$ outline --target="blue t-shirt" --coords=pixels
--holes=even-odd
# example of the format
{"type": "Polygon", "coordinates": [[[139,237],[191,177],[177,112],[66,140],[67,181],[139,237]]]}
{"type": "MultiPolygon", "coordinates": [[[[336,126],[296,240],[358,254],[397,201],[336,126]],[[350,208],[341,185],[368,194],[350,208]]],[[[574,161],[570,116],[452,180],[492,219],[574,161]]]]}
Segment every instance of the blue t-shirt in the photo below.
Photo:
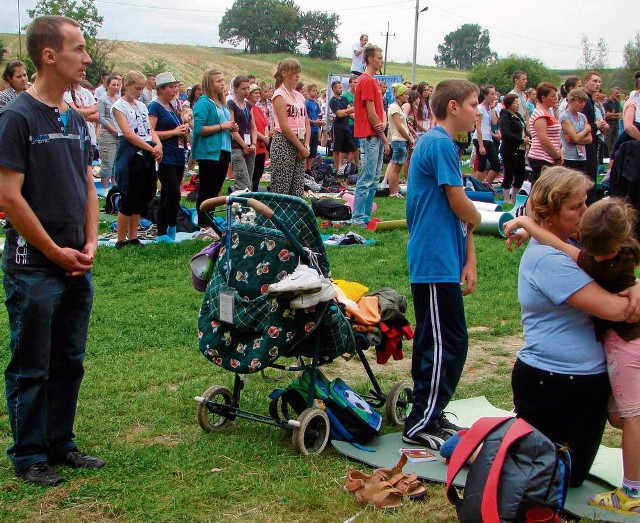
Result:
{"type": "Polygon", "coordinates": [[[601,343],[596,340],[592,317],[587,313],[568,304],[566,300],[575,293],[593,281],[569,256],[551,247],[542,245],[531,239],[520,263],[518,281],[518,295],[522,310],[522,319],[525,343],[517,355],[521,361],[537,369],[564,374],[589,375],[606,372],[605,354],[601,343]]]}
{"type": "Polygon", "coordinates": [[[466,261],[466,244],[467,224],[458,219],[451,208],[443,186],[463,186],[457,145],[443,128],[438,126],[433,128],[418,140],[411,161],[408,180],[406,212],[409,236],[407,249],[410,283],[459,283],[463,267],[466,261]]]}
{"type": "MultiPolygon", "coordinates": [[[[244,108],[239,107],[233,99],[227,101],[227,105],[230,111],[233,112],[235,123],[237,123],[239,128],[238,132],[248,147],[251,145],[251,141],[252,115],[252,105],[248,102],[245,101],[244,108]]],[[[236,141],[232,139],[231,144],[232,149],[242,149],[242,146],[236,141]]]]}
{"type": "MultiPolygon", "coordinates": [[[[321,113],[321,109],[317,101],[308,98],[305,100],[305,104],[307,115],[310,120],[318,120],[321,113]]],[[[310,124],[310,131],[318,131],[320,127],[316,124],[310,124]]]]}
{"type": "MultiPolygon", "coordinates": [[[[161,164],[184,167],[185,163],[184,144],[184,138],[180,138],[176,136],[162,140],[163,156],[161,164]],[[182,147],[179,146],[182,142],[182,147]]],[[[181,118],[176,112],[167,110],[164,106],[156,101],[149,103],[148,109],[149,115],[153,115],[157,117],[156,131],[169,131],[174,129],[182,124],[181,118]]]]}

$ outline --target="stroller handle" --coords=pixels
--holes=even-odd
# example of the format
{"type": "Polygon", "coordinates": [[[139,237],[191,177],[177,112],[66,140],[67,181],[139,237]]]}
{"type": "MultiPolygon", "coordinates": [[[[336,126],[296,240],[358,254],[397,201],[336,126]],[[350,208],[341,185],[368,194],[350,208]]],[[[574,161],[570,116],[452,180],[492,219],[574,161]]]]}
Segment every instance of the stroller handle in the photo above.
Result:
{"type": "Polygon", "coordinates": [[[206,212],[212,211],[217,207],[235,201],[239,201],[244,202],[257,212],[266,218],[271,219],[275,212],[267,205],[253,198],[249,198],[247,199],[239,197],[220,196],[205,200],[201,203],[200,208],[201,211],[206,212]]]}

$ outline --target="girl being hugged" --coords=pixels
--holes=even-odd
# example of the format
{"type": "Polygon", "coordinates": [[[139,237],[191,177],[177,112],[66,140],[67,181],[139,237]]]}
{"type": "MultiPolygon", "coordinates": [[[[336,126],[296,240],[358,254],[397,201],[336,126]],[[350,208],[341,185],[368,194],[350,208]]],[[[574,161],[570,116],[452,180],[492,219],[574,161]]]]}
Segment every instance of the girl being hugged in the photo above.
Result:
{"type": "MultiPolygon", "coordinates": [[[[622,447],[624,477],[621,487],[611,492],[593,495],[588,504],[623,513],[640,513],[640,323],[616,322],[595,318],[596,335],[604,344],[612,395],[610,403],[609,423],[623,430],[622,447]]],[[[634,285],[636,280],[634,270],[640,261],[640,246],[633,235],[637,216],[634,208],[618,197],[596,201],[584,213],[580,221],[580,238],[584,250],[563,241],[539,225],[528,216],[519,217],[505,224],[505,232],[510,233],[521,226],[539,243],[550,246],[568,255],[606,290],[612,293],[618,293],[634,285]]]]}
{"type": "Polygon", "coordinates": [[[231,132],[238,132],[238,124],[232,121],[225,99],[225,87],[224,78],[221,71],[214,69],[210,69],[204,73],[202,84],[203,93],[194,104],[193,111],[193,119],[194,123],[191,154],[193,159],[197,161],[199,166],[199,184],[198,196],[196,204],[198,209],[198,223],[202,228],[206,223],[204,215],[199,209],[202,202],[219,194],[222,188],[231,159],[231,132]]]}
{"type": "Polygon", "coordinates": [[[140,215],[150,200],[155,196],[157,180],[156,164],[161,162],[163,157],[162,145],[155,131],[150,126],[147,106],[139,100],[146,83],[146,77],[139,71],[129,71],[123,78],[123,96],[112,105],[111,112],[119,138],[119,142],[115,160],[115,178],[121,194],[120,206],[117,221],[117,238],[116,249],[128,246],[143,246],[137,236],[140,215]]]}
{"type": "Polygon", "coordinates": [[[302,67],[297,59],[288,58],[279,62],[274,76],[276,80],[276,89],[273,94],[272,100],[274,111],[274,120],[275,132],[273,136],[270,153],[271,159],[271,191],[276,193],[287,194],[300,197],[304,196],[304,174],[305,160],[309,156],[310,124],[306,113],[304,96],[294,89],[299,80],[302,67]]]}

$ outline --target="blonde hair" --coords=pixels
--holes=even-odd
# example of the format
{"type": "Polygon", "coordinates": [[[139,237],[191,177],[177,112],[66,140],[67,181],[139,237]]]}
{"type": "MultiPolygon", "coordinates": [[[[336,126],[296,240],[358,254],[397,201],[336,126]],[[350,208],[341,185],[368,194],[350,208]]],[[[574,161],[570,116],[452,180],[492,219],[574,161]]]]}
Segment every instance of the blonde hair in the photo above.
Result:
{"type": "Polygon", "coordinates": [[[282,85],[285,73],[293,72],[294,73],[299,73],[303,70],[300,63],[297,59],[291,58],[287,58],[282,60],[278,63],[274,77],[276,81],[276,89],[282,85]]]}
{"type": "Polygon", "coordinates": [[[146,76],[138,70],[133,70],[126,73],[123,77],[122,82],[122,87],[132,85],[138,83],[146,83],[146,76]]]}
{"type": "Polygon", "coordinates": [[[535,183],[530,194],[531,207],[534,219],[539,223],[553,216],[558,215],[564,203],[570,198],[575,195],[585,193],[593,187],[594,183],[581,172],[560,166],[555,166],[547,168],[543,171],[540,177],[535,183]]]}
{"type": "Polygon", "coordinates": [[[580,224],[580,239],[587,252],[594,256],[610,255],[624,247],[631,249],[635,257],[636,265],[640,260],[640,246],[634,236],[635,226],[637,222],[637,212],[633,207],[621,198],[607,198],[596,202],[589,207],[583,215],[580,224]]]}
{"type": "Polygon", "coordinates": [[[223,75],[222,71],[215,69],[209,69],[204,73],[202,81],[202,89],[203,93],[207,95],[212,101],[217,102],[221,105],[225,105],[225,97],[224,92],[217,93],[214,89],[214,82],[213,80],[216,75],[223,75]]]}
{"type": "Polygon", "coordinates": [[[582,89],[578,88],[577,89],[573,89],[568,93],[567,98],[569,101],[574,100],[587,100],[588,97],[586,92],[582,89]]]}

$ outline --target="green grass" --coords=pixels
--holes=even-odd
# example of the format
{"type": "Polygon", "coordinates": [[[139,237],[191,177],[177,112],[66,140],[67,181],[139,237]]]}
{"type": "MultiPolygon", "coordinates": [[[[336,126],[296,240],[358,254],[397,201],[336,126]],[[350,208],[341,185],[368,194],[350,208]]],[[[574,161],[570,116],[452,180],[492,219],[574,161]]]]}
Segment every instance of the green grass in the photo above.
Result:
{"type": "MultiPolygon", "coordinates": [[[[60,469],[69,482],[50,490],[29,486],[17,479],[7,457],[0,459],[0,522],[211,522],[234,521],[258,523],[308,522],[333,523],[343,521],[363,510],[352,497],[341,490],[347,468],[354,465],[329,448],[319,457],[302,457],[294,452],[289,435],[285,430],[237,419],[219,433],[204,433],[197,424],[194,398],[214,383],[231,387],[233,375],[210,364],[197,349],[197,318],[202,295],[191,288],[188,261],[206,243],[194,241],[171,245],[153,245],[141,250],[100,248],[93,275],[96,293],[87,348],[86,372],[77,413],[77,440],[82,450],[107,458],[109,465],[97,472],[60,469]]],[[[465,302],[472,345],[479,353],[467,367],[455,398],[484,395],[501,408],[511,406],[509,377],[514,355],[504,340],[520,333],[516,280],[520,253],[507,254],[501,239],[485,235],[476,239],[479,265],[479,287],[465,302]]],[[[362,234],[381,243],[370,247],[328,248],[334,277],[357,281],[372,289],[389,286],[410,297],[406,257],[407,230],[362,234]]],[[[456,522],[455,512],[445,499],[443,485],[428,485],[429,497],[425,503],[409,503],[395,514],[379,514],[367,509],[356,521],[393,523],[411,521],[456,522]]],[[[267,414],[268,392],[283,384],[266,383],[258,376],[251,376],[242,395],[242,407],[267,414]]],[[[410,379],[407,364],[390,362],[378,376],[385,391],[398,379],[410,379]]],[[[386,219],[404,218],[404,201],[379,197],[377,216],[386,219]]],[[[0,307],[0,367],[4,368],[8,358],[8,327],[5,307],[0,307]]],[[[358,390],[367,390],[362,374],[344,374],[345,363],[336,360],[326,371],[341,375],[358,390]]],[[[0,447],[5,448],[11,443],[5,402],[0,405],[0,447]]],[[[408,318],[413,322],[413,309],[409,300],[408,318]]]]}
{"type": "MultiPolygon", "coordinates": [[[[210,68],[220,69],[228,80],[239,74],[253,74],[258,78],[272,83],[277,62],[292,55],[285,54],[262,54],[250,55],[238,50],[228,48],[173,44],[161,44],[125,41],[121,41],[114,52],[109,56],[108,61],[114,63],[114,70],[123,73],[132,69],[140,69],[143,63],[163,58],[170,64],[170,69],[176,77],[187,85],[201,82],[203,72],[210,68]]],[[[351,60],[346,58],[340,58],[334,61],[313,58],[303,55],[295,55],[302,65],[302,80],[306,83],[316,83],[323,89],[329,73],[349,73],[351,60]]],[[[469,72],[417,65],[416,71],[416,82],[426,81],[433,85],[446,78],[466,78],[469,72]]],[[[411,79],[411,63],[400,64],[388,62],[386,71],[388,75],[402,74],[406,81],[411,79]]],[[[0,33],[0,39],[9,50],[8,57],[18,56],[19,42],[16,34],[0,33]]],[[[26,42],[23,36],[22,43],[23,53],[26,53],[26,42]]]]}

